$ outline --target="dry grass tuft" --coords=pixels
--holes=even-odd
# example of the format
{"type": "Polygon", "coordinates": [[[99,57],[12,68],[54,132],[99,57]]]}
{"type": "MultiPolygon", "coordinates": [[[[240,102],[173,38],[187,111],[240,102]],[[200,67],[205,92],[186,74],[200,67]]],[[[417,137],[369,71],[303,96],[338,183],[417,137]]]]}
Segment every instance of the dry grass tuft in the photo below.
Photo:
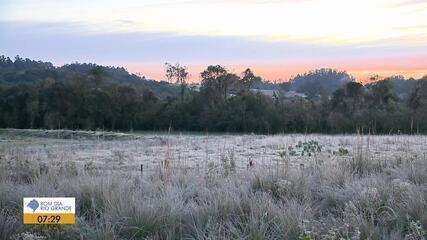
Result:
{"type": "MultiPolygon", "coordinates": [[[[99,162],[88,158],[84,164],[71,160],[55,161],[54,155],[62,159],[64,148],[50,149],[50,156],[43,155],[44,150],[1,149],[3,158],[0,163],[0,239],[25,239],[29,236],[41,239],[320,239],[397,239],[418,240],[425,239],[427,226],[427,164],[423,154],[400,154],[394,157],[375,155],[378,150],[372,142],[383,141],[381,137],[346,137],[336,149],[342,148],[351,149],[348,144],[357,143],[348,154],[328,154],[327,150],[313,154],[293,156],[282,151],[289,148],[276,145],[275,155],[280,159],[269,164],[266,154],[249,156],[233,147],[218,147],[218,154],[210,153],[209,164],[192,165],[178,164],[176,146],[172,146],[168,135],[166,157],[164,151],[161,159],[168,159],[168,165],[155,163],[142,175],[138,170],[124,169],[115,170],[107,169],[99,162]],[[75,196],[77,202],[78,216],[76,225],[48,227],[23,226],[21,216],[23,196],[75,196]],[[256,164],[250,168],[245,167],[248,158],[255,159],[256,164]],[[240,154],[245,154],[244,161],[239,162],[240,154]]],[[[124,147],[122,152],[112,156],[126,166],[128,153],[124,147]]],[[[101,151],[103,145],[94,145],[94,149],[101,151]]],[[[396,144],[387,139],[387,144],[396,144]]],[[[111,154],[107,162],[111,165],[111,154]]],[[[322,145],[321,139],[316,145],[322,145]]],[[[283,146],[292,145],[284,142],[283,146]]]]}

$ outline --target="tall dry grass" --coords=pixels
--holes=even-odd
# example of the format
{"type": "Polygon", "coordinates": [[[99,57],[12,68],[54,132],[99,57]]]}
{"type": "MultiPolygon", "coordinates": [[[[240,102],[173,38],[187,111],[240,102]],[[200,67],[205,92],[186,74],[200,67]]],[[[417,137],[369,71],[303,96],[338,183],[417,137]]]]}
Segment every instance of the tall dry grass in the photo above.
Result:
{"type": "MultiPolygon", "coordinates": [[[[170,164],[159,164],[158,170],[142,174],[130,171],[102,172],[79,167],[64,158],[61,164],[35,162],[32,154],[23,154],[18,151],[8,152],[8,160],[0,162],[0,239],[81,239],[326,239],[397,239],[418,240],[425,239],[427,226],[427,163],[423,154],[416,156],[407,155],[385,161],[372,156],[367,138],[361,138],[347,160],[337,161],[317,160],[298,167],[290,167],[288,158],[283,157],[284,164],[276,164],[273,171],[258,166],[238,171],[235,166],[235,153],[230,149],[223,150],[216,165],[203,168],[174,168],[170,164]],[[76,196],[77,224],[68,226],[31,226],[22,224],[22,200],[23,196],[76,196]]],[[[64,153],[52,153],[59,157],[64,153]]]]}

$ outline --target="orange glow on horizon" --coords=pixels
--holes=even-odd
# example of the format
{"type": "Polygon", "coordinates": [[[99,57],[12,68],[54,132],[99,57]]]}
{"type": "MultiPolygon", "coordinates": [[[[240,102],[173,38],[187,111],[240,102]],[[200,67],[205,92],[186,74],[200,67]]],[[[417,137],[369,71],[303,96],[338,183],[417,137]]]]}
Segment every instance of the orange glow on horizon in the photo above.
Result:
{"type": "MultiPolygon", "coordinates": [[[[282,82],[286,82],[293,76],[307,72],[311,70],[322,68],[332,68],[342,71],[346,71],[354,77],[359,82],[365,83],[369,81],[369,77],[376,74],[383,78],[390,76],[400,75],[406,78],[411,78],[419,79],[427,74],[427,56],[419,56],[410,58],[388,58],[366,59],[368,60],[359,59],[352,61],[348,61],[344,60],[339,63],[302,63],[266,64],[219,64],[224,66],[231,72],[239,74],[247,68],[252,69],[256,75],[260,76],[265,80],[282,82]]],[[[135,73],[139,73],[145,76],[149,79],[161,80],[165,79],[163,64],[128,64],[125,65],[130,72],[135,73]]],[[[200,82],[200,72],[206,69],[207,65],[197,64],[188,64],[188,69],[190,73],[190,82],[200,82]]]]}

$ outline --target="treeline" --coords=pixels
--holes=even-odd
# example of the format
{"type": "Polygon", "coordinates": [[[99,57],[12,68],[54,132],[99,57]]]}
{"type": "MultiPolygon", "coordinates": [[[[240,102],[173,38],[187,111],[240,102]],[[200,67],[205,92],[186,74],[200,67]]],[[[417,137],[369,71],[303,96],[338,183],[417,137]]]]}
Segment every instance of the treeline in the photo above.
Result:
{"type": "Polygon", "coordinates": [[[248,69],[240,75],[231,73],[221,66],[209,66],[200,76],[202,80],[200,89],[196,91],[189,88],[186,81],[188,76],[185,67],[178,65],[166,65],[166,76],[177,84],[147,82],[163,88],[162,93],[171,92],[161,96],[142,78],[129,74],[122,68],[103,67],[92,64],[74,64],[56,68],[51,64],[18,58],[13,61],[5,57],[0,57],[0,128],[92,129],[117,130],[167,130],[224,132],[287,133],[352,133],[359,131],[381,134],[398,133],[427,133],[427,76],[421,79],[402,82],[395,78],[376,81],[365,86],[356,82],[346,73],[328,69],[323,69],[296,76],[288,83],[273,85],[265,82],[248,69]],[[274,94],[267,95],[253,88],[267,84],[270,89],[274,89],[274,94]],[[308,97],[286,95],[288,89],[304,93],[308,97]]]}

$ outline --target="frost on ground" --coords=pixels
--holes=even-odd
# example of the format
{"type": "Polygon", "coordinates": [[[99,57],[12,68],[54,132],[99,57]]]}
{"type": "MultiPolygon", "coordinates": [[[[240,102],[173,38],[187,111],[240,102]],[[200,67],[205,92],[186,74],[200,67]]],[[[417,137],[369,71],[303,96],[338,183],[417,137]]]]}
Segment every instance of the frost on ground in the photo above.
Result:
{"type": "Polygon", "coordinates": [[[18,239],[29,234],[44,239],[232,239],[240,238],[247,239],[425,239],[427,226],[427,140],[426,136],[288,135],[246,135],[128,134],[124,137],[72,139],[53,139],[48,135],[2,133],[0,139],[0,239],[18,239]],[[22,226],[22,200],[23,196],[75,196],[77,202],[78,220],[76,225],[53,228],[22,226]]]}

